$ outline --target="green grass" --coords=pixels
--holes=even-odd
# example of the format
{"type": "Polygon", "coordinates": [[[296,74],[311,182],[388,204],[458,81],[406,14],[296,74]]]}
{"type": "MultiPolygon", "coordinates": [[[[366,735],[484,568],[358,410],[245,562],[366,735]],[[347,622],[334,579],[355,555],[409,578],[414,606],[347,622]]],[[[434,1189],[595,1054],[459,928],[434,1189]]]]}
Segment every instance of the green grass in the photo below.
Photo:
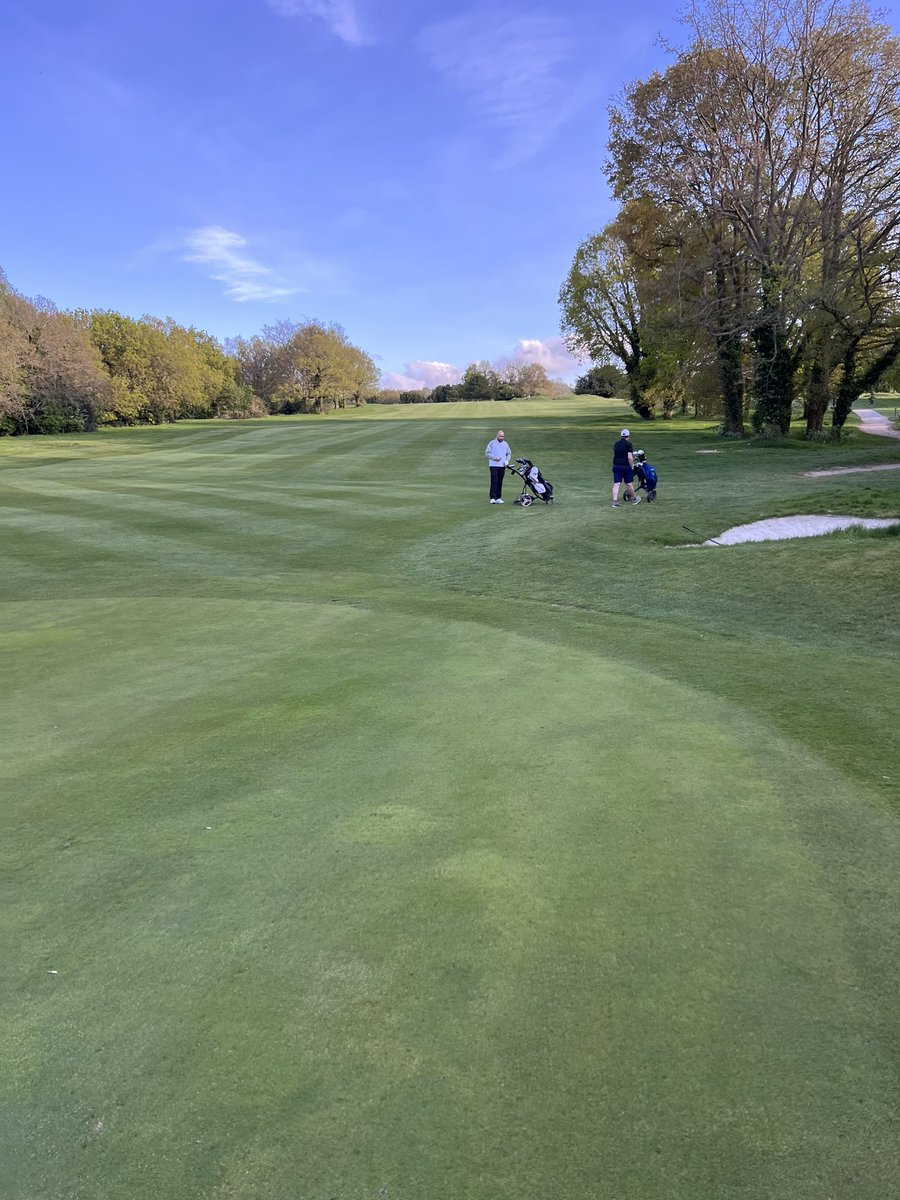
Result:
{"type": "Polygon", "coordinates": [[[897,1190],[899,823],[896,711],[900,538],[854,535],[713,549],[678,548],[740,522],[797,512],[900,516],[899,473],[805,478],[810,468],[895,461],[900,444],[850,432],[842,445],[719,443],[711,427],[685,420],[639,428],[635,438],[661,472],[659,504],[610,508],[610,446],[628,412],[620,402],[573,400],[366,410],[335,417],[216,423],[0,442],[2,751],[3,1112],[0,1145],[4,1200],[362,1200],[883,1200],[897,1190]],[[557,485],[556,505],[521,509],[488,505],[483,447],[498,425],[557,485]]]}

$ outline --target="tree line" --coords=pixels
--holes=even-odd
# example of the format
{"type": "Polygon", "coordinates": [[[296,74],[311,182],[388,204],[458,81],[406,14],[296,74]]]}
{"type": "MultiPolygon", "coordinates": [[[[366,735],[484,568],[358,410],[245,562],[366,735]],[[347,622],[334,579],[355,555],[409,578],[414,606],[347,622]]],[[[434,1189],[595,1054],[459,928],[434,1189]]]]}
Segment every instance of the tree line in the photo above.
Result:
{"type": "Polygon", "coordinates": [[[549,378],[542,364],[505,359],[494,364],[484,361],[470,364],[457,384],[440,384],[431,389],[425,388],[408,390],[384,389],[371,402],[408,404],[437,403],[486,400],[502,401],[539,396],[553,397],[571,393],[572,389],[561,380],[549,378]]]}
{"type": "Polygon", "coordinates": [[[13,289],[0,271],[0,435],[91,431],[103,425],[156,424],[190,418],[241,418],[298,413],[324,413],[366,403],[413,403],[512,398],[569,391],[565,384],[549,380],[540,364],[512,362],[470,364],[459,383],[406,392],[380,388],[379,372],[371,356],[352,343],[340,325],[313,320],[276,322],[250,338],[237,337],[221,343],[202,330],[149,316],[135,319],[111,310],[61,312],[48,300],[27,298],[13,289]]]}
{"type": "Polygon", "coordinates": [[[0,435],[91,431],[102,425],[156,424],[188,418],[245,418],[283,412],[324,412],[362,402],[378,388],[378,373],[371,357],[353,345],[339,325],[314,321],[278,323],[251,340],[236,339],[224,346],[205,331],[149,316],[135,319],[111,310],[61,312],[50,301],[23,297],[0,275],[0,435]]]}
{"type": "Polygon", "coordinates": [[[811,438],[839,435],[855,399],[895,374],[900,346],[900,41],[865,3],[854,0],[707,0],[690,6],[683,18],[690,38],[666,70],[629,86],[611,110],[606,173],[619,209],[612,223],[579,245],[560,293],[563,332],[570,347],[598,361],[616,359],[627,376],[630,404],[642,418],[671,414],[691,393],[721,414],[724,435],[743,436],[746,423],[760,436],[785,436],[796,406],[811,438]]]}

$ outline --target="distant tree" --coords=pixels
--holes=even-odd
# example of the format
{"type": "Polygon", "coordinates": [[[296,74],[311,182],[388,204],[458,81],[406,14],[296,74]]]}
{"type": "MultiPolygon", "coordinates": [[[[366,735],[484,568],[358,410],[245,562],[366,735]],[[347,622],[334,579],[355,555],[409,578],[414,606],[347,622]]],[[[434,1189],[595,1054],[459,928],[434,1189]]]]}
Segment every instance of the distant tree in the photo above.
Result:
{"type": "Polygon", "coordinates": [[[340,325],[308,320],[301,324],[285,321],[264,328],[261,335],[249,340],[233,339],[226,344],[240,364],[241,380],[275,412],[310,412],[325,413],[337,408],[362,404],[367,398],[378,394],[379,375],[372,358],[350,342],[340,325]]]}
{"type": "Polygon", "coordinates": [[[0,282],[0,435],[20,434],[29,432],[28,397],[25,382],[26,365],[29,357],[29,345],[26,331],[16,319],[16,307],[11,292],[4,292],[2,279],[0,282]]]}
{"type": "Polygon", "coordinates": [[[380,380],[380,374],[371,356],[361,349],[347,342],[345,346],[346,361],[345,379],[348,389],[343,400],[343,406],[349,404],[355,407],[364,403],[367,396],[377,390],[380,380]]]}
{"type": "Polygon", "coordinates": [[[493,399],[496,388],[496,380],[490,364],[482,362],[470,364],[466,369],[458,386],[460,398],[468,401],[493,399]]]}
{"type": "Polygon", "coordinates": [[[541,364],[533,362],[520,362],[518,366],[517,373],[513,382],[517,395],[527,398],[548,393],[549,388],[549,380],[545,369],[541,364]]]}
{"type": "Polygon", "coordinates": [[[99,358],[83,325],[74,314],[61,313],[47,300],[29,300],[17,293],[0,272],[0,434],[75,432],[94,429],[109,394],[110,385],[99,358]]]}
{"type": "Polygon", "coordinates": [[[200,399],[198,407],[204,410],[196,415],[206,415],[206,409],[214,416],[240,418],[251,416],[257,417],[266,415],[266,409],[260,400],[254,397],[251,389],[240,381],[240,368],[236,359],[226,353],[222,345],[214,338],[203,331],[190,327],[184,331],[200,361],[200,399]]]}
{"type": "Polygon", "coordinates": [[[180,345],[168,341],[165,323],[152,318],[136,320],[113,311],[94,311],[88,318],[91,337],[101,356],[112,382],[111,402],[105,418],[109,422],[124,424],[148,423],[155,424],[177,419],[180,404],[191,391],[182,376],[187,360],[180,345]]]}
{"type": "Polygon", "coordinates": [[[302,326],[292,338],[289,345],[293,374],[293,383],[308,410],[321,413],[361,401],[363,395],[377,387],[378,372],[372,360],[349,342],[342,328],[337,324],[327,325],[310,320],[302,326]]]}
{"type": "Polygon", "coordinates": [[[588,394],[608,398],[616,396],[621,396],[627,387],[627,377],[623,371],[611,364],[596,364],[576,379],[573,391],[577,394],[588,394]]]}
{"type": "Polygon", "coordinates": [[[431,398],[433,403],[443,403],[459,401],[461,398],[459,385],[444,384],[436,386],[432,391],[431,398]]]}
{"type": "Polygon", "coordinates": [[[241,337],[226,339],[225,351],[238,365],[240,382],[265,403],[270,403],[278,389],[291,381],[290,356],[285,346],[260,334],[248,339],[241,337]]]}
{"type": "Polygon", "coordinates": [[[34,354],[29,370],[32,402],[38,431],[45,433],[89,431],[95,429],[110,392],[109,380],[87,330],[76,316],[58,311],[52,304],[38,302],[37,317],[29,335],[34,354]]]}

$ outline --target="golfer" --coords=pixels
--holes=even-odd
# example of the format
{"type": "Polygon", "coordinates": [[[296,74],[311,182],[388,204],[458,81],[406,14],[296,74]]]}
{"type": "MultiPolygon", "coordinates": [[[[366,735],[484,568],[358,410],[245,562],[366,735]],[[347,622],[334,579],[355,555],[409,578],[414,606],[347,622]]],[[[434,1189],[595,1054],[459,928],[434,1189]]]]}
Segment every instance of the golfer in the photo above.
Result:
{"type": "Polygon", "coordinates": [[[613,455],[613,474],[612,507],[619,507],[619,490],[621,483],[625,482],[626,488],[625,499],[627,503],[639,504],[641,498],[636,495],[633,485],[634,475],[634,450],[630,439],[630,431],[626,428],[621,431],[619,440],[614,444],[613,455]]]}
{"type": "Polygon", "coordinates": [[[506,468],[511,459],[511,450],[505,439],[504,430],[498,430],[496,437],[489,442],[484,454],[488,458],[490,470],[490,504],[500,504],[504,503],[501,497],[503,480],[506,468]]]}

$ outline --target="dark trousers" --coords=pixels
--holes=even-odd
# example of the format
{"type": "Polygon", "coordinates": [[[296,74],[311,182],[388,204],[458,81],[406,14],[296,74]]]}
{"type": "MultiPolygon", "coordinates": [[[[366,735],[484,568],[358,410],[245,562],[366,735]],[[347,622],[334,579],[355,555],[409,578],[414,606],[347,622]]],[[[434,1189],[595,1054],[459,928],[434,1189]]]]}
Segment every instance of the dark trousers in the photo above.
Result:
{"type": "Polygon", "coordinates": [[[490,466],[490,499],[500,499],[501,497],[503,479],[505,474],[505,467],[490,466]]]}

